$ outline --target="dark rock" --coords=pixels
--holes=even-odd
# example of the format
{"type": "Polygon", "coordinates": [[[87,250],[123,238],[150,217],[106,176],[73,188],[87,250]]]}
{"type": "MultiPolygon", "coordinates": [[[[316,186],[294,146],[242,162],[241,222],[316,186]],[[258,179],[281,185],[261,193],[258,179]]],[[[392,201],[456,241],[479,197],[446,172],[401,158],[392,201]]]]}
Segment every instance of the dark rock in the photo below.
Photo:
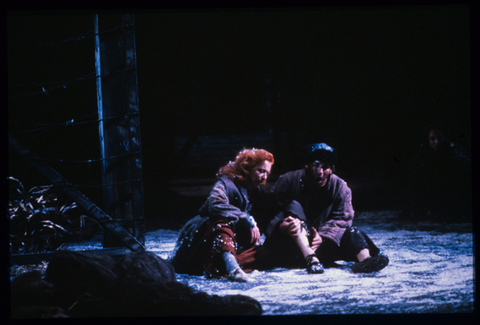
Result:
{"type": "Polygon", "coordinates": [[[61,252],[48,266],[45,279],[41,278],[40,272],[20,275],[12,281],[12,315],[17,318],[65,317],[81,318],[86,317],[139,317],[184,316],[251,315],[262,315],[262,305],[256,300],[247,296],[237,295],[218,296],[196,291],[184,284],[177,282],[173,265],[151,252],[137,252],[113,257],[105,256],[96,256],[78,252],[61,252]]]}
{"type": "Polygon", "coordinates": [[[57,318],[68,318],[63,309],[59,307],[34,306],[28,306],[26,307],[20,307],[13,310],[11,315],[12,319],[36,319],[57,318]]]}
{"type": "Polygon", "coordinates": [[[32,305],[36,303],[42,303],[47,305],[52,303],[52,299],[55,288],[53,284],[43,279],[40,271],[30,271],[21,274],[12,280],[11,285],[11,304],[17,306],[32,305]]]}
{"type": "Polygon", "coordinates": [[[98,256],[75,252],[66,251],[61,253],[55,258],[50,261],[46,271],[46,280],[54,284],[57,289],[56,296],[58,300],[58,306],[67,309],[71,307],[83,293],[90,294],[97,297],[103,296],[117,284],[117,276],[112,270],[116,264],[110,256],[98,256]]]}
{"type": "Polygon", "coordinates": [[[122,255],[116,258],[116,263],[113,271],[118,278],[118,282],[130,281],[150,283],[155,282],[163,283],[176,281],[175,270],[173,266],[168,262],[151,252],[143,251],[142,252],[138,252],[122,255]]]}

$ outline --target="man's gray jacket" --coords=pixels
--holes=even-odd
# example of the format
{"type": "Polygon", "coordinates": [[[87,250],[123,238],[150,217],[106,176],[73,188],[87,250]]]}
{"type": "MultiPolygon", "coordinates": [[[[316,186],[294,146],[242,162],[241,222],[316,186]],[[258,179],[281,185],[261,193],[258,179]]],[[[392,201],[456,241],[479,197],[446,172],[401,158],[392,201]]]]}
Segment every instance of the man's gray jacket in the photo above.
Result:
{"type": "Polygon", "coordinates": [[[280,176],[272,190],[280,206],[281,212],[274,217],[267,226],[266,233],[267,239],[274,231],[283,220],[290,215],[297,217],[305,221],[309,227],[314,227],[323,238],[328,238],[340,246],[340,241],[347,227],[352,226],[354,215],[351,199],[351,191],[346,182],[332,173],[326,185],[319,189],[312,188],[307,185],[305,179],[305,169],[300,170],[292,171],[280,176]]]}

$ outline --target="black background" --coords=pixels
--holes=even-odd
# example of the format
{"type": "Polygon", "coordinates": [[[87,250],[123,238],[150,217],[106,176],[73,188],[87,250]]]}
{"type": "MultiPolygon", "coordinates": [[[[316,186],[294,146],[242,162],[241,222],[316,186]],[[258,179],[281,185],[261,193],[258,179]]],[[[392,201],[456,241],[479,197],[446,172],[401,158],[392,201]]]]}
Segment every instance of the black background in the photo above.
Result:
{"type": "MultiPolygon", "coordinates": [[[[339,150],[338,169],[346,179],[375,179],[401,188],[408,175],[408,161],[422,141],[422,130],[429,121],[440,119],[448,123],[452,140],[471,150],[470,11],[468,5],[435,5],[431,6],[342,6],[235,9],[193,9],[134,10],[136,44],[146,211],[157,211],[164,201],[158,199],[159,188],[168,188],[168,175],[182,175],[181,167],[172,162],[172,141],[177,136],[263,133],[275,130],[306,133],[314,142],[326,142],[339,150]]],[[[64,123],[72,119],[95,119],[97,110],[94,71],[93,11],[50,12],[36,11],[32,12],[10,11],[7,18],[9,98],[8,102],[9,130],[30,149],[43,158],[82,160],[99,158],[98,125],[93,123],[70,126],[61,125],[31,132],[25,131],[43,127],[32,123],[64,123]],[[84,80],[71,81],[87,75],[84,80]]],[[[87,184],[99,181],[99,166],[94,163],[61,164],[52,160],[51,165],[73,183],[87,184]]],[[[11,152],[9,175],[22,179],[27,187],[46,182],[11,152]]],[[[83,190],[97,202],[101,200],[95,188],[87,187],[83,190]]],[[[101,11],[99,19],[104,19],[124,11],[101,11]]]]}

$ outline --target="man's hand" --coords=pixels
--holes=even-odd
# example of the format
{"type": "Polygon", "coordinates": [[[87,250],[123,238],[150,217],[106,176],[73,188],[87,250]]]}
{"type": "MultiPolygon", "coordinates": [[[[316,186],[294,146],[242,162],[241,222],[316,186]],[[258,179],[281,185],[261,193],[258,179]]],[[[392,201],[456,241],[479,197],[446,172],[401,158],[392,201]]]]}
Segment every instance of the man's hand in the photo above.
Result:
{"type": "Polygon", "coordinates": [[[315,251],[317,250],[320,245],[321,245],[323,241],[321,236],[320,236],[317,231],[313,226],[312,229],[313,237],[312,241],[311,246],[310,244],[312,250],[315,251]]]}
{"type": "Polygon", "coordinates": [[[301,221],[298,219],[291,216],[288,216],[288,217],[284,219],[282,223],[279,226],[279,230],[284,233],[293,237],[297,237],[298,233],[301,229],[301,221]]]}
{"type": "Polygon", "coordinates": [[[260,244],[261,238],[261,234],[259,229],[258,226],[254,226],[256,227],[251,228],[251,243],[256,245],[260,244]]]}

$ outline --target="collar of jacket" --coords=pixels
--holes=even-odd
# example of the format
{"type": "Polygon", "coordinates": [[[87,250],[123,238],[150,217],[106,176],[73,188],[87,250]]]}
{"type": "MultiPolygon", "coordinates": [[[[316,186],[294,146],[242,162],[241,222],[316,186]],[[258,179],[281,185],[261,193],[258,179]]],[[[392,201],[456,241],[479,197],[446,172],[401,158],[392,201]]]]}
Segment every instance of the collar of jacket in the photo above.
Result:
{"type": "Polygon", "coordinates": [[[245,211],[249,204],[249,197],[247,189],[244,186],[237,184],[232,180],[226,176],[223,176],[219,179],[225,184],[226,188],[227,196],[229,199],[239,200],[239,206],[238,206],[241,210],[245,211]]]}

